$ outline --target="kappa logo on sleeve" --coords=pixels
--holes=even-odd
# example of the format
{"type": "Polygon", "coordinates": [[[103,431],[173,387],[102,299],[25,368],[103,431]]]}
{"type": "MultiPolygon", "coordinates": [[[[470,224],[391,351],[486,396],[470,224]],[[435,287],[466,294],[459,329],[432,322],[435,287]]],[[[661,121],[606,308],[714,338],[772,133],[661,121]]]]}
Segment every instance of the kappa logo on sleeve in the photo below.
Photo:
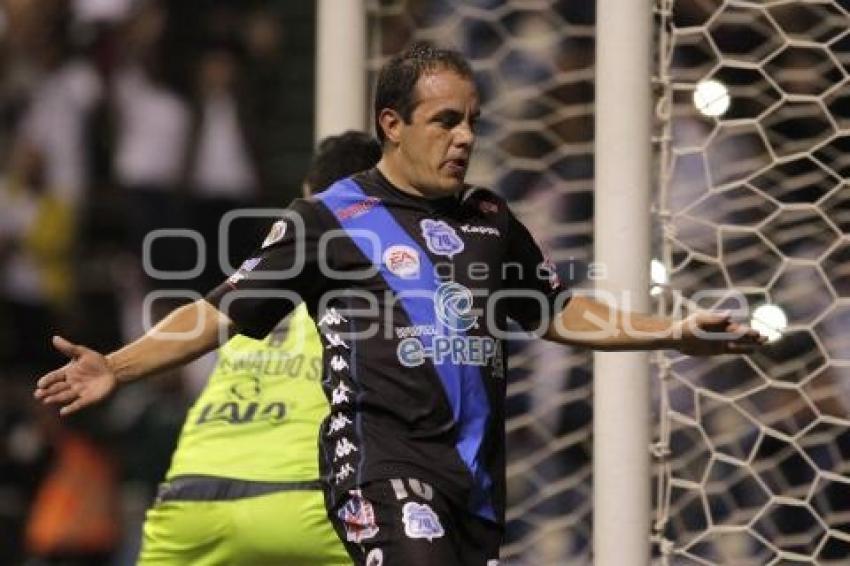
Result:
{"type": "Polygon", "coordinates": [[[359,451],[357,447],[346,437],[343,437],[336,441],[334,461],[346,458],[353,453],[359,451]]]}
{"type": "Polygon", "coordinates": [[[340,431],[353,424],[351,420],[348,416],[341,412],[337,412],[336,414],[330,417],[327,435],[330,436],[340,431]]]}
{"type": "Polygon", "coordinates": [[[430,543],[433,539],[443,537],[445,533],[438,516],[429,505],[413,502],[409,502],[404,505],[402,510],[403,514],[402,518],[405,528],[405,533],[409,539],[427,539],[430,543]]]}
{"type": "Polygon", "coordinates": [[[347,403],[349,402],[349,394],[353,391],[348,387],[344,383],[340,382],[336,388],[332,392],[332,400],[331,405],[335,406],[347,403]]]}
{"type": "Polygon", "coordinates": [[[287,231],[287,224],[283,219],[274,223],[269,233],[263,242],[260,248],[264,249],[282,240],[287,231]]]}
{"type": "Polygon", "coordinates": [[[464,242],[458,235],[454,228],[444,221],[440,220],[423,219],[420,224],[423,237],[429,250],[436,255],[446,256],[450,258],[464,250],[464,242]]]}
{"type": "Polygon", "coordinates": [[[338,485],[342,482],[347,480],[347,479],[356,472],[350,462],[346,462],[335,472],[334,476],[336,485],[338,485]]]}
{"type": "Polygon", "coordinates": [[[378,533],[379,529],[376,523],[374,509],[370,501],[364,498],[359,490],[351,490],[350,497],[345,503],[337,512],[339,519],[343,522],[346,532],[347,541],[355,543],[359,543],[366,539],[372,538],[378,533]]]}

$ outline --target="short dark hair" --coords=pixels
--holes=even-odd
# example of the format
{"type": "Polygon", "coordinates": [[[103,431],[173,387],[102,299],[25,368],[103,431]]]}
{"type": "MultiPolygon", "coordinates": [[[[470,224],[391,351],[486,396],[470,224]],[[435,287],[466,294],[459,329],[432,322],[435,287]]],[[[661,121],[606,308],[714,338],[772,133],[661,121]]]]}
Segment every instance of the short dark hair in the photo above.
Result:
{"type": "Polygon", "coordinates": [[[358,131],[350,130],[341,134],[327,137],[320,141],[309,166],[304,182],[310,192],[315,193],[326,189],[336,181],[361,171],[374,167],[381,158],[381,147],[374,138],[368,134],[358,131]]]}
{"type": "Polygon", "coordinates": [[[448,69],[463,77],[472,80],[473,74],[471,67],[464,57],[457,51],[437,47],[427,42],[416,42],[401,53],[396,55],[382,67],[379,73],[375,92],[374,109],[376,134],[382,145],[386,138],[379,122],[380,112],[386,108],[396,110],[406,123],[410,123],[412,115],[418,101],[414,100],[414,93],[417,82],[423,74],[440,69],[448,69]]]}

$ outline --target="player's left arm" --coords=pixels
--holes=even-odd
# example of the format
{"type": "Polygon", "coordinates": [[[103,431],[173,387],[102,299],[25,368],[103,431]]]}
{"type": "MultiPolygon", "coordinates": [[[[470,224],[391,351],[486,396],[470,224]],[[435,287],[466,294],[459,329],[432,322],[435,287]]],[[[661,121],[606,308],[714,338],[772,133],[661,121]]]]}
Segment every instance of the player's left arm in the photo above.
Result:
{"type": "Polygon", "coordinates": [[[700,356],[748,353],[765,343],[765,338],[752,328],[732,320],[728,313],[698,312],[682,320],[678,320],[619,310],[589,297],[573,296],[560,313],[554,317],[543,337],[556,342],[607,351],[674,349],[689,355],[700,356]]]}
{"type": "Polygon", "coordinates": [[[559,280],[552,264],[546,261],[539,247],[526,228],[508,211],[506,247],[508,260],[523,266],[521,277],[506,281],[506,288],[522,291],[525,296],[515,297],[505,303],[510,316],[527,329],[543,330],[543,337],[556,342],[608,351],[674,349],[690,355],[712,355],[750,352],[766,341],[758,332],[734,321],[725,313],[698,312],[682,320],[676,320],[644,314],[622,311],[585,295],[567,290],[559,280]]]}

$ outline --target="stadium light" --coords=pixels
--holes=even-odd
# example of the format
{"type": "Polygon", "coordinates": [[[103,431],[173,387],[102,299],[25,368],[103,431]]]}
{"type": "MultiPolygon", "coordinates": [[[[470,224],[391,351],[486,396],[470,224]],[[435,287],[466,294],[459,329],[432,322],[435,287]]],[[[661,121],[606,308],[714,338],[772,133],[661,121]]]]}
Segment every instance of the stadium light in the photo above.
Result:
{"type": "Polygon", "coordinates": [[[699,112],[706,116],[713,117],[718,117],[724,114],[728,109],[730,105],[730,97],[727,87],[722,83],[713,79],[699,82],[696,86],[693,95],[693,101],[695,106],[699,112]]]}
{"type": "Polygon", "coordinates": [[[776,305],[770,304],[765,304],[758,307],[753,311],[750,323],[750,326],[766,336],[769,342],[774,342],[782,336],[782,332],[788,325],[788,319],[786,314],[782,308],[776,305]]]}

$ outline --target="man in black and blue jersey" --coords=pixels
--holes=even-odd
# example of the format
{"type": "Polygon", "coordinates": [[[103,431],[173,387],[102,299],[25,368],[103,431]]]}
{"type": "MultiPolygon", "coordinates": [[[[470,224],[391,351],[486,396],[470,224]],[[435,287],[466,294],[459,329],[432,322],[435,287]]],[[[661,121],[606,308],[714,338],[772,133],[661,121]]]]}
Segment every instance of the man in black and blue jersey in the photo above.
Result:
{"type": "Polygon", "coordinates": [[[384,152],[376,168],[339,182],[316,198],[297,201],[273,229],[256,255],[204,300],[175,311],[147,336],[106,357],[56,338],[56,345],[73,359],[68,365],[40,379],[38,397],[64,405],[62,413],[73,412],[107,395],[120,383],[181,363],[217,345],[220,333],[234,331],[261,337],[302,300],[318,326],[324,348],[324,388],[332,409],[320,435],[328,512],[352,559],[359,565],[488,565],[497,562],[504,511],[504,424],[505,366],[502,342],[509,318],[549,340],[607,350],[674,348],[694,356],[746,352],[763,343],[760,335],[720,314],[700,313],[681,321],[619,312],[587,297],[572,295],[564,289],[528,232],[497,195],[463,182],[474,143],[479,101],[468,63],[457,53],[419,43],[393,59],[380,71],[375,100],[376,129],[384,152]],[[184,341],[157,337],[156,333],[186,331],[200,329],[184,341]]]}

